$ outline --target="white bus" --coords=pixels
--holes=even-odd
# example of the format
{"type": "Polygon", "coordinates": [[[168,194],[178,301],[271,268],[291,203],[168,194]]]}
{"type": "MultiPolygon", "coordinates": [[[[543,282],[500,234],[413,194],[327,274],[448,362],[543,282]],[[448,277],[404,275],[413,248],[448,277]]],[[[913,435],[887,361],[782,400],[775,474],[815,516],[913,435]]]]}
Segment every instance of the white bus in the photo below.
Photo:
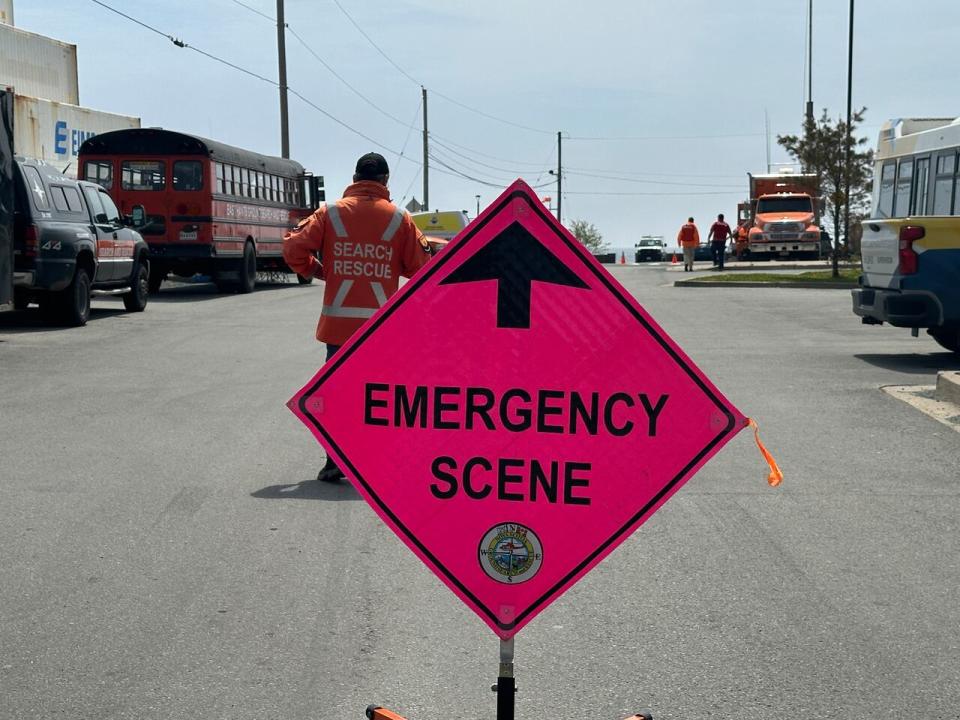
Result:
{"type": "Polygon", "coordinates": [[[876,150],[872,216],[863,222],[861,287],[853,291],[853,309],[865,324],[888,324],[911,329],[916,336],[922,327],[944,348],[960,353],[960,170],[960,118],[954,119],[900,119],[887,122],[882,128],[876,150]]]}

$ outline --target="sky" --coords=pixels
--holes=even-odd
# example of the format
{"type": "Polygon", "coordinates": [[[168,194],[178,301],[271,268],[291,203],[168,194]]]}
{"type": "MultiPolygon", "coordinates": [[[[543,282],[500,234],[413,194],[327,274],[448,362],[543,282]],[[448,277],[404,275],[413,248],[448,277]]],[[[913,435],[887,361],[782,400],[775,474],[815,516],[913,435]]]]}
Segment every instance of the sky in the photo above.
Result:
{"type": "MultiPolygon", "coordinates": [[[[350,181],[357,157],[371,150],[383,153],[391,167],[390,189],[395,201],[423,200],[421,87],[426,87],[430,143],[429,208],[474,212],[492,202],[508,184],[520,176],[556,205],[557,132],[561,133],[564,223],[580,218],[594,224],[612,248],[631,248],[641,235],[665,235],[669,246],[680,225],[692,214],[704,232],[718,212],[733,218],[746,192],[747,174],[766,171],[768,154],[773,165],[790,162],[775,137],[800,131],[806,99],[807,0],[599,0],[595,2],[500,0],[285,0],[288,87],[303,97],[289,96],[291,157],[325,179],[328,198],[338,198],[350,181]]],[[[280,155],[276,14],[275,0],[101,0],[160,32],[150,31],[90,0],[15,1],[15,25],[78,45],[80,101],[86,107],[141,117],[143,125],[189,132],[266,154],[280,155]],[[235,69],[189,48],[176,47],[165,34],[247,71],[235,69]]],[[[955,64],[955,30],[960,24],[960,3],[955,0],[859,0],[855,14],[853,105],[868,107],[863,132],[874,146],[882,122],[895,117],[954,117],[960,115],[955,82],[942,74],[955,64]]],[[[834,118],[846,113],[848,1],[813,0],[813,98],[817,116],[825,107],[834,118]]]]}

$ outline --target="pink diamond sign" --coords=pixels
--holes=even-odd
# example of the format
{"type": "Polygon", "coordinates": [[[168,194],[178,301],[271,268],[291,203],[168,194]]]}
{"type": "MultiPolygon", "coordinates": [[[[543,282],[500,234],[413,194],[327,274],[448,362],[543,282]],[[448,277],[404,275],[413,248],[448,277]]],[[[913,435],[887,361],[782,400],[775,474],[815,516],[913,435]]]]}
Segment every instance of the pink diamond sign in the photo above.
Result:
{"type": "Polygon", "coordinates": [[[528,185],[518,180],[376,313],[289,403],[381,518],[431,570],[503,639],[510,638],[635,531],[748,422],[629,294],[546,210],[528,185]]]}

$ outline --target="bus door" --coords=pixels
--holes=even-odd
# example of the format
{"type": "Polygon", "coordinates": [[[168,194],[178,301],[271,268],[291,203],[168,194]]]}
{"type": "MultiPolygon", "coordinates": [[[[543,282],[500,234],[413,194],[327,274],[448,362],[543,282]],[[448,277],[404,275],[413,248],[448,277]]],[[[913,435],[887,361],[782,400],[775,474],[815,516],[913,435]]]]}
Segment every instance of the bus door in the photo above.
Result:
{"type": "Polygon", "coordinates": [[[323,176],[316,176],[311,173],[305,173],[300,179],[302,189],[301,196],[304,200],[304,206],[310,210],[316,210],[325,200],[324,180],[323,176]]]}

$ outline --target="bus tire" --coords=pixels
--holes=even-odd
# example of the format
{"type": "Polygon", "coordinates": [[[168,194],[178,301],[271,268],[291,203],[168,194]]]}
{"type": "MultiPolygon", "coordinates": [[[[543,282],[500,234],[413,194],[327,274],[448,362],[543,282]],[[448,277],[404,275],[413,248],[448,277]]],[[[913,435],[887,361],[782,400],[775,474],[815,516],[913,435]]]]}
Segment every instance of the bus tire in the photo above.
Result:
{"type": "Polygon", "coordinates": [[[312,284],[314,277],[306,277],[299,274],[296,274],[298,285],[307,285],[312,284]]]}
{"type": "Polygon", "coordinates": [[[929,328],[928,333],[939,345],[945,349],[956,353],[960,353],[960,328],[929,328]]]}
{"type": "Polygon", "coordinates": [[[56,298],[59,318],[66,324],[72,326],[82,326],[86,324],[90,316],[91,293],[90,277],[86,269],[82,267],[77,267],[72,281],[66,289],[57,294],[56,298]]]}
{"type": "Polygon", "coordinates": [[[133,280],[130,291],[124,294],[122,297],[124,305],[127,311],[134,312],[142,312],[147,306],[149,291],[149,272],[148,267],[139,262],[133,276],[133,280]]]}
{"type": "Polygon", "coordinates": [[[257,262],[255,249],[253,243],[249,241],[244,246],[243,258],[240,267],[240,278],[238,292],[242,294],[247,294],[253,292],[255,288],[257,271],[257,262]]]}

